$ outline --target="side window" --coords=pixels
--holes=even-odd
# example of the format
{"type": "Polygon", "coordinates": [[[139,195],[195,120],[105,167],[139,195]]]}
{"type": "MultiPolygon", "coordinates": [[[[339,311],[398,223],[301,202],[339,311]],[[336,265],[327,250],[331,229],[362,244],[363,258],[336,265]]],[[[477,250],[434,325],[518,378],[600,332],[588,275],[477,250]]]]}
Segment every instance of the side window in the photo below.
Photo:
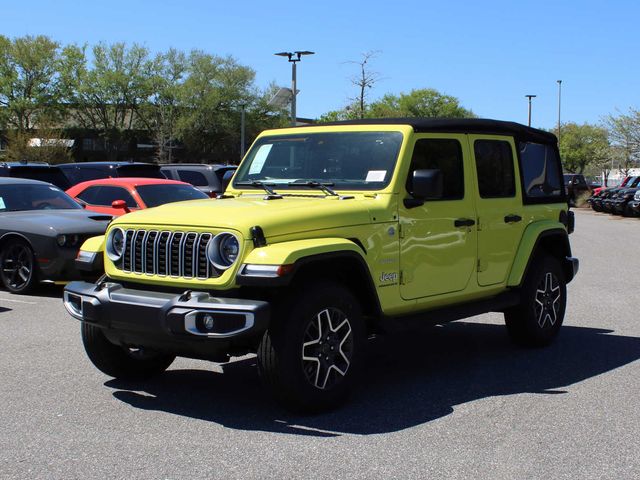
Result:
{"type": "Polygon", "coordinates": [[[128,191],[124,188],[111,186],[101,186],[94,196],[92,204],[99,206],[105,206],[110,207],[113,201],[118,200],[124,200],[129,208],[137,208],[138,206],[136,202],[128,191]]]}
{"type": "MultiPolygon", "coordinates": [[[[527,142],[519,142],[520,160],[520,170],[522,173],[524,194],[525,198],[544,198],[552,196],[560,196],[562,193],[562,180],[559,161],[554,148],[550,145],[527,142]]],[[[575,176],[574,181],[578,179],[579,176],[575,176]]]]}
{"type": "Polygon", "coordinates": [[[82,192],[76,197],[91,205],[95,205],[95,198],[97,193],[101,187],[97,186],[91,186],[82,191],[82,192]]]}
{"type": "Polygon", "coordinates": [[[178,174],[181,180],[185,182],[189,183],[195,186],[208,186],[208,182],[204,174],[200,172],[189,170],[178,170],[178,174]]]}
{"type": "Polygon", "coordinates": [[[461,145],[457,140],[449,139],[421,139],[416,142],[412,158],[409,174],[407,179],[406,188],[409,193],[412,193],[412,180],[414,171],[420,169],[440,169],[443,179],[443,195],[442,200],[451,200],[462,199],[464,196],[464,178],[463,159],[461,145]]]}
{"type": "Polygon", "coordinates": [[[474,143],[474,149],[479,191],[481,198],[503,198],[515,196],[515,181],[513,157],[511,146],[509,142],[496,140],[476,140],[474,143]]]}

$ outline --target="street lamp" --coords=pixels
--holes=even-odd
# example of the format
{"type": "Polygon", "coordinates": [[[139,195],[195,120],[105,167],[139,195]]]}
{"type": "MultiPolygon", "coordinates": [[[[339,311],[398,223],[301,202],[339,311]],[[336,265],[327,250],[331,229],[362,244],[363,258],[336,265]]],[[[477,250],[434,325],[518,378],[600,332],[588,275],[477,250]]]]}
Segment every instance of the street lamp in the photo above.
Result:
{"type": "Polygon", "coordinates": [[[557,131],[558,143],[560,143],[560,137],[561,131],[560,133],[561,125],[561,88],[562,80],[557,80],[558,86],[558,116],[557,131]]]}
{"type": "Polygon", "coordinates": [[[240,104],[241,110],[241,128],[240,151],[240,159],[241,161],[244,156],[245,152],[245,112],[246,106],[245,102],[240,104]]]}
{"type": "Polygon", "coordinates": [[[292,63],[292,86],[291,109],[291,120],[292,126],[296,126],[296,98],[297,94],[296,85],[296,63],[300,61],[302,56],[307,55],[312,55],[316,52],[306,51],[296,51],[292,52],[281,52],[273,54],[279,56],[287,57],[289,62],[292,63]]]}
{"type": "Polygon", "coordinates": [[[532,102],[532,98],[534,98],[538,95],[525,95],[526,98],[528,98],[528,126],[531,126],[531,114],[532,102]]]}

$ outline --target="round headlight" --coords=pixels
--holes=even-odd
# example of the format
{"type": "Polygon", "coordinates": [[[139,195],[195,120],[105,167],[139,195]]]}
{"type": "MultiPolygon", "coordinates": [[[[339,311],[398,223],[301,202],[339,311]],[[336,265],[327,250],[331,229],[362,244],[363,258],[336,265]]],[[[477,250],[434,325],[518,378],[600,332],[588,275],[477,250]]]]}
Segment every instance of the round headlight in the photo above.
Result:
{"type": "Polygon", "coordinates": [[[216,268],[222,270],[226,270],[237,260],[240,248],[239,240],[231,233],[224,232],[217,235],[208,243],[206,252],[208,261],[216,268]]]}
{"type": "Polygon", "coordinates": [[[106,243],[106,251],[109,258],[114,262],[119,260],[122,256],[124,250],[125,242],[125,234],[123,230],[116,227],[111,230],[108,235],[106,243]]]}

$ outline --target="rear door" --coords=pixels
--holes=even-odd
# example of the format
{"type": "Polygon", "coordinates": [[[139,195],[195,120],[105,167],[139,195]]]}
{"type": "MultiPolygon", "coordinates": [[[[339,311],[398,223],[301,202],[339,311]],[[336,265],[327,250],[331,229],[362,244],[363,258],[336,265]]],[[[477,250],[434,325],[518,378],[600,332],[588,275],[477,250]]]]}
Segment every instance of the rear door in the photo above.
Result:
{"type": "Polygon", "coordinates": [[[469,135],[469,146],[474,158],[476,181],[476,200],[478,216],[478,285],[487,286],[505,283],[524,230],[522,198],[519,177],[516,148],[513,138],[507,136],[485,135],[469,135]]]}

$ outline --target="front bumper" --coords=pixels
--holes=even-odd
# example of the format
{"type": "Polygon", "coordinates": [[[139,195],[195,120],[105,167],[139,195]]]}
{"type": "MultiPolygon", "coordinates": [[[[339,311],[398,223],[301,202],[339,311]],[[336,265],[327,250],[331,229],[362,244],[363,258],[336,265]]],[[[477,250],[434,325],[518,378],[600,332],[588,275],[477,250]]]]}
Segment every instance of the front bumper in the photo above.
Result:
{"type": "Polygon", "coordinates": [[[243,349],[250,350],[267,328],[269,320],[269,304],[265,301],[213,297],[205,292],[188,291],[181,294],[126,288],[121,284],[110,282],[96,284],[84,282],[72,282],[64,289],[64,307],[75,318],[102,328],[105,335],[111,342],[122,346],[143,347],[187,357],[218,360],[221,355],[230,354],[243,349]]]}

